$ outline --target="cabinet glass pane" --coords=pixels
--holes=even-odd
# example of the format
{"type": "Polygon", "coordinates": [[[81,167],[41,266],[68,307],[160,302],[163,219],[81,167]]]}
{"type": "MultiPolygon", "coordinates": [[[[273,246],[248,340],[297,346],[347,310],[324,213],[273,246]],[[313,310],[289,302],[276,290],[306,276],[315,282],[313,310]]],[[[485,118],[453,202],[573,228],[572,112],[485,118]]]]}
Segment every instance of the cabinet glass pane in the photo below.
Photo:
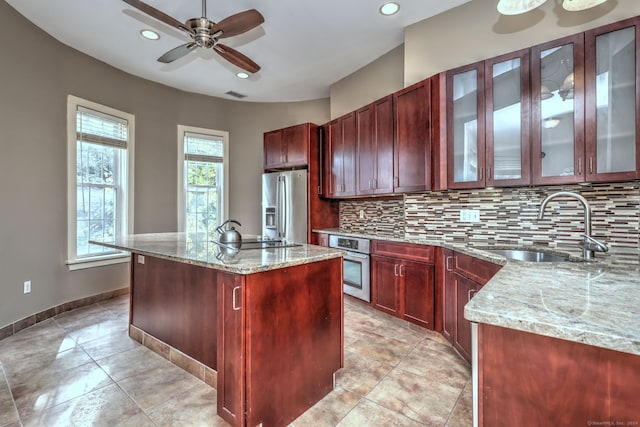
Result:
{"type": "Polygon", "coordinates": [[[493,138],[494,156],[493,160],[494,180],[513,179],[521,179],[521,112],[522,108],[521,97],[521,60],[519,58],[494,64],[492,68],[493,88],[493,138]]]}
{"type": "Polygon", "coordinates": [[[597,173],[635,171],[636,128],[635,123],[636,113],[635,96],[636,92],[635,69],[635,27],[625,29],[601,35],[596,38],[596,95],[597,117],[597,173]]]}
{"type": "Polygon", "coordinates": [[[453,122],[454,144],[454,182],[461,182],[478,181],[478,165],[477,108],[478,101],[477,70],[471,70],[466,72],[455,75],[453,79],[453,122]]]}
{"type": "Polygon", "coordinates": [[[550,49],[541,52],[541,117],[542,177],[574,175],[574,115],[573,64],[573,43],[550,49]]]}

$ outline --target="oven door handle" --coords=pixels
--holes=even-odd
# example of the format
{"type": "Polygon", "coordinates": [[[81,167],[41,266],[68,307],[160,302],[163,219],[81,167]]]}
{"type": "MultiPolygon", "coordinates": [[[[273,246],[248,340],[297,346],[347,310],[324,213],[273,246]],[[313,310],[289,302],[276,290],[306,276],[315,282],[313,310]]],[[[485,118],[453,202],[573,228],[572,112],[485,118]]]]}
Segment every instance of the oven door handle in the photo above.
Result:
{"type": "Polygon", "coordinates": [[[348,252],[347,251],[347,256],[344,258],[352,258],[365,259],[365,260],[369,258],[369,256],[368,255],[364,255],[348,252]]]}

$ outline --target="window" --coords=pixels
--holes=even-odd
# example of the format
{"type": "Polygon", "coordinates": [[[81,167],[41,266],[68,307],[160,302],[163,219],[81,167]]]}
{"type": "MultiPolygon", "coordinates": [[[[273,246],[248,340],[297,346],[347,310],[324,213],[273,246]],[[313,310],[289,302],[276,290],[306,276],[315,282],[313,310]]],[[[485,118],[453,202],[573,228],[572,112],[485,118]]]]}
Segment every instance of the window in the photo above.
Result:
{"type": "Polygon", "coordinates": [[[227,187],[228,170],[227,166],[228,152],[228,132],[189,127],[179,125],[178,130],[178,226],[179,230],[187,233],[192,241],[207,242],[207,237],[213,235],[217,226],[227,217],[228,208],[227,203],[228,192],[227,187]]]}
{"type": "Polygon", "coordinates": [[[129,261],[127,253],[102,246],[90,244],[90,240],[114,242],[117,237],[122,237],[130,233],[133,225],[133,143],[134,116],[88,101],[72,96],[68,96],[68,258],[67,263],[72,270],[129,261]]]}

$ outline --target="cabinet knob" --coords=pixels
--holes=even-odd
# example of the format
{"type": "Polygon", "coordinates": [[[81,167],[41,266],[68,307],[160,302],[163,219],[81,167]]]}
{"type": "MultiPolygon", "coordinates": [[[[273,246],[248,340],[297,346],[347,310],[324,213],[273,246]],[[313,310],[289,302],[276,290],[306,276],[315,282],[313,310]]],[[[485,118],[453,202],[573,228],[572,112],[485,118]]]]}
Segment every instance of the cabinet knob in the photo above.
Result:
{"type": "Polygon", "coordinates": [[[453,261],[453,256],[447,256],[445,262],[446,266],[446,270],[449,271],[453,271],[452,264],[451,266],[450,262],[453,261]]]}

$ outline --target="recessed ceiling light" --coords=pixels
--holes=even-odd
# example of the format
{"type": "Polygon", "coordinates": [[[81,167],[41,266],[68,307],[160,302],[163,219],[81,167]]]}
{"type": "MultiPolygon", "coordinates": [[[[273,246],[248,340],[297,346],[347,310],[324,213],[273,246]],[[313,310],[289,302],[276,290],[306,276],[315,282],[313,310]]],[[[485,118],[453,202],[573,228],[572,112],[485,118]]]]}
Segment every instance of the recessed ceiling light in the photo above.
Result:
{"type": "Polygon", "coordinates": [[[394,2],[389,2],[382,5],[379,10],[381,14],[385,15],[386,16],[392,15],[398,12],[400,7],[398,3],[394,2]]]}
{"type": "Polygon", "coordinates": [[[239,78],[242,79],[247,79],[249,76],[249,74],[245,72],[239,72],[235,75],[239,78]]]}
{"type": "Polygon", "coordinates": [[[160,37],[158,33],[154,31],[148,29],[144,29],[140,31],[141,36],[149,40],[158,40],[160,37]]]}

